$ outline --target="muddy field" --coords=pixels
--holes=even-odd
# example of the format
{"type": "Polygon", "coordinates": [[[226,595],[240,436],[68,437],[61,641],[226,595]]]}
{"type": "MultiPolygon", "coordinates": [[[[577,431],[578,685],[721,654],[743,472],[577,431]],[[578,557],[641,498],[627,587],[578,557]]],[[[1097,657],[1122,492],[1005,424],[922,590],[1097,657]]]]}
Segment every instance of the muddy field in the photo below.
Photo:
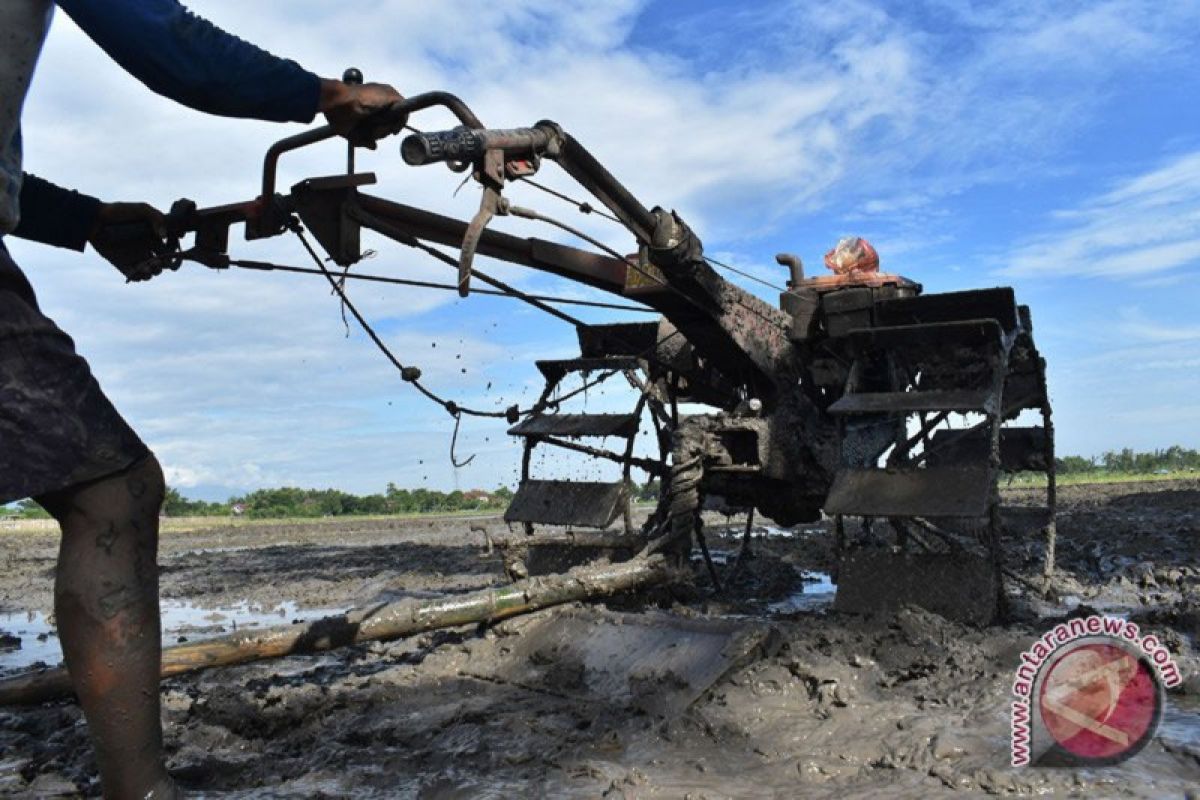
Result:
{"type": "MultiPolygon", "coordinates": [[[[1009,623],[979,631],[912,608],[868,619],[831,611],[831,536],[818,525],[783,531],[758,526],[749,557],[734,576],[740,524],[710,543],[727,591],[715,597],[701,569],[693,592],[658,593],[651,601],[621,600],[606,608],[561,607],[482,630],[470,628],[173,679],[164,686],[166,737],[173,774],[199,797],[563,798],[928,797],[977,794],[1184,797],[1200,785],[1200,480],[1065,488],[1058,518],[1060,580],[1050,601],[1014,595],[1009,623]],[[1163,635],[1188,681],[1168,696],[1168,711],[1156,740],[1129,763],[1099,771],[1008,768],[1008,692],[1020,652],[1059,618],[1091,608],[1127,617],[1163,635]],[[679,641],[708,657],[722,648],[719,674],[688,678],[671,650],[679,641]],[[612,650],[608,672],[596,673],[589,647],[612,650]]],[[[485,553],[480,523],[500,534],[502,522],[458,519],[229,527],[164,537],[161,558],[168,643],[226,632],[236,626],[278,624],[387,599],[461,592],[505,581],[500,558],[485,553]]],[[[72,703],[63,702],[30,709],[0,709],[0,794],[19,796],[95,795],[97,785],[80,713],[72,703]]],[[[55,539],[50,533],[0,532],[0,633],[20,640],[20,649],[0,649],[0,674],[57,656],[50,609],[55,539]]],[[[1036,575],[1041,549],[1030,542],[1015,544],[1013,563],[1036,575]]]]}

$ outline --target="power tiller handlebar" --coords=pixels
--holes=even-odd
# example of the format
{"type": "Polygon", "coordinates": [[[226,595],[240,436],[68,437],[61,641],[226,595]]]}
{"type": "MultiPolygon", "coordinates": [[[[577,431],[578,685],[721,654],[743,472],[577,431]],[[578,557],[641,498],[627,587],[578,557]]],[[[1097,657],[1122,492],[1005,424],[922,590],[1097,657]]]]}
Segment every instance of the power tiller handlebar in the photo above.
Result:
{"type": "Polygon", "coordinates": [[[539,156],[545,153],[559,134],[555,126],[548,123],[540,123],[532,128],[502,129],[471,129],[465,127],[447,131],[414,134],[405,138],[401,146],[401,156],[408,165],[417,166],[441,162],[475,162],[483,158],[488,151],[503,151],[506,156],[527,154],[539,156]]]}
{"type": "MultiPolygon", "coordinates": [[[[506,182],[536,174],[544,157],[554,161],[624,224],[642,247],[670,252],[688,234],[674,215],[661,209],[649,210],[576,140],[554,122],[542,121],[528,128],[487,129],[464,102],[448,92],[434,91],[409,97],[373,114],[345,137],[349,140],[346,176],[312,179],[299,185],[307,198],[315,192],[351,192],[374,176],[354,174],[354,152],[357,147],[374,147],[378,140],[404,130],[412,113],[435,107],[445,108],[457,118],[461,127],[439,132],[415,133],[402,141],[401,155],[410,166],[444,163],[455,171],[469,170],[483,188],[480,208],[460,238],[459,290],[467,294],[473,261],[481,236],[493,217],[509,208],[500,195],[506,182]]],[[[337,137],[339,132],[327,124],[278,141],[269,148],[264,159],[261,192],[254,200],[201,210],[190,200],[177,201],[167,222],[175,243],[186,233],[196,233],[196,244],[187,256],[216,267],[228,262],[228,228],[243,222],[248,241],[276,236],[284,232],[303,197],[277,193],[278,164],[282,154],[337,137]]],[[[358,237],[342,235],[337,213],[329,224],[316,225],[327,250],[337,251],[336,263],[349,263],[358,237]]],[[[311,201],[306,208],[311,215],[337,209],[313,208],[311,201]]]]}
{"type": "MultiPolygon", "coordinates": [[[[434,107],[444,107],[456,116],[463,125],[469,128],[483,128],[482,123],[462,100],[448,92],[434,91],[407,98],[375,113],[363,121],[347,135],[352,147],[373,147],[379,139],[398,133],[405,127],[412,113],[434,107]]],[[[338,133],[332,126],[324,125],[281,140],[270,147],[264,159],[262,187],[259,201],[269,204],[275,198],[278,161],[284,153],[336,137],[338,133]]],[[[283,230],[282,220],[275,215],[266,212],[261,223],[248,231],[250,238],[261,238],[278,234],[283,230]]]]}

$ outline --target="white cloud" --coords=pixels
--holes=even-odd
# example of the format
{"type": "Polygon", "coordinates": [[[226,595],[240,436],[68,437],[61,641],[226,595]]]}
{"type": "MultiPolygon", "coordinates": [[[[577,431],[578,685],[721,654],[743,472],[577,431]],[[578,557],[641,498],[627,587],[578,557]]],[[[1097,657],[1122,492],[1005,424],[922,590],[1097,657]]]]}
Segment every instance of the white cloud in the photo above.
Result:
{"type": "Polygon", "coordinates": [[[1143,174],[1127,178],[1108,191],[1070,210],[1061,210],[1053,216],[1058,225],[1019,246],[1002,273],[1012,276],[1081,276],[1125,278],[1169,272],[1200,263],[1200,151],[1183,154],[1143,174]]]}
{"type": "Polygon", "coordinates": [[[1151,318],[1141,309],[1134,306],[1120,309],[1117,330],[1123,336],[1140,343],[1161,343],[1188,342],[1200,340],[1200,324],[1167,324],[1164,320],[1151,318]]]}

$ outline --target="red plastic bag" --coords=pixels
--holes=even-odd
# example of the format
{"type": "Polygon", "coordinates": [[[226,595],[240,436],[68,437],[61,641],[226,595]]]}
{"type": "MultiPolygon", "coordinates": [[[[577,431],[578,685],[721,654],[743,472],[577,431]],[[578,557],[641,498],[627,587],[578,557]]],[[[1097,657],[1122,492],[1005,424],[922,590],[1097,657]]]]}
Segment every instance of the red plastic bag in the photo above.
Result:
{"type": "Polygon", "coordinates": [[[879,257],[875,249],[867,240],[857,237],[847,237],[840,240],[835,248],[825,254],[824,263],[833,272],[840,275],[847,275],[853,273],[862,273],[879,272],[879,257]]]}

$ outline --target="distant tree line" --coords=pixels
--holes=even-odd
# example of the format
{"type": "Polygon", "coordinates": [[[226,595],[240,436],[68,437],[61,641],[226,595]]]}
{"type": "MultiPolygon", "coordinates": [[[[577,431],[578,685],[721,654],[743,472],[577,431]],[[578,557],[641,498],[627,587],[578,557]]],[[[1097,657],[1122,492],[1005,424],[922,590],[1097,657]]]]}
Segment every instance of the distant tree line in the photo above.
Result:
{"type": "MultiPolygon", "coordinates": [[[[334,489],[305,489],[290,487],[257,490],[221,503],[189,499],[173,486],[167,490],[162,513],[169,517],[224,516],[239,513],[251,518],[265,518],[411,514],[468,511],[503,511],[514,496],[510,489],[502,487],[490,492],[478,490],[444,492],[425,489],[402,489],[389,482],[383,494],[358,495],[334,489]]],[[[1126,448],[1092,457],[1070,455],[1055,460],[1059,474],[1110,472],[1151,474],[1162,471],[1200,471],[1200,451],[1179,446],[1142,453],[1126,448]]],[[[0,504],[0,517],[47,518],[46,512],[34,501],[25,499],[6,508],[0,504]]],[[[634,499],[642,502],[657,501],[660,488],[658,478],[634,488],[634,499]]]]}
{"type": "MultiPolygon", "coordinates": [[[[185,497],[176,488],[168,488],[162,513],[170,517],[207,516],[224,516],[237,512],[251,518],[312,517],[438,513],[465,511],[504,511],[512,499],[514,492],[505,486],[489,492],[480,489],[446,492],[424,489],[402,489],[390,482],[383,494],[357,495],[334,489],[304,489],[289,487],[257,490],[221,503],[192,500],[185,497]]],[[[656,501],[661,488],[657,478],[645,484],[636,486],[632,495],[636,501],[656,501]]]]}
{"type": "Polygon", "coordinates": [[[407,490],[390,483],[383,494],[358,495],[334,489],[303,489],[295,487],[260,489],[241,496],[236,496],[223,503],[190,500],[173,488],[168,488],[162,512],[167,516],[217,516],[238,513],[252,518],[313,517],[408,514],[480,510],[504,510],[512,497],[512,491],[504,486],[490,492],[478,489],[446,492],[424,489],[407,490]]]}
{"type": "Polygon", "coordinates": [[[1153,473],[1161,471],[1173,471],[1200,470],[1200,451],[1176,446],[1164,449],[1145,452],[1136,452],[1128,447],[1118,451],[1107,451],[1097,457],[1086,458],[1079,456],[1067,456],[1056,460],[1057,472],[1064,474],[1096,472],[1101,471],[1131,473],[1153,473]]]}
{"type": "Polygon", "coordinates": [[[41,506],[31,499],[25,499],[14,504],[6,511],[4,507],[0,505],[0,517],[10,515],[20,519],[37,519],[42,518],[49,519],[50,516],[41,506]]]}

